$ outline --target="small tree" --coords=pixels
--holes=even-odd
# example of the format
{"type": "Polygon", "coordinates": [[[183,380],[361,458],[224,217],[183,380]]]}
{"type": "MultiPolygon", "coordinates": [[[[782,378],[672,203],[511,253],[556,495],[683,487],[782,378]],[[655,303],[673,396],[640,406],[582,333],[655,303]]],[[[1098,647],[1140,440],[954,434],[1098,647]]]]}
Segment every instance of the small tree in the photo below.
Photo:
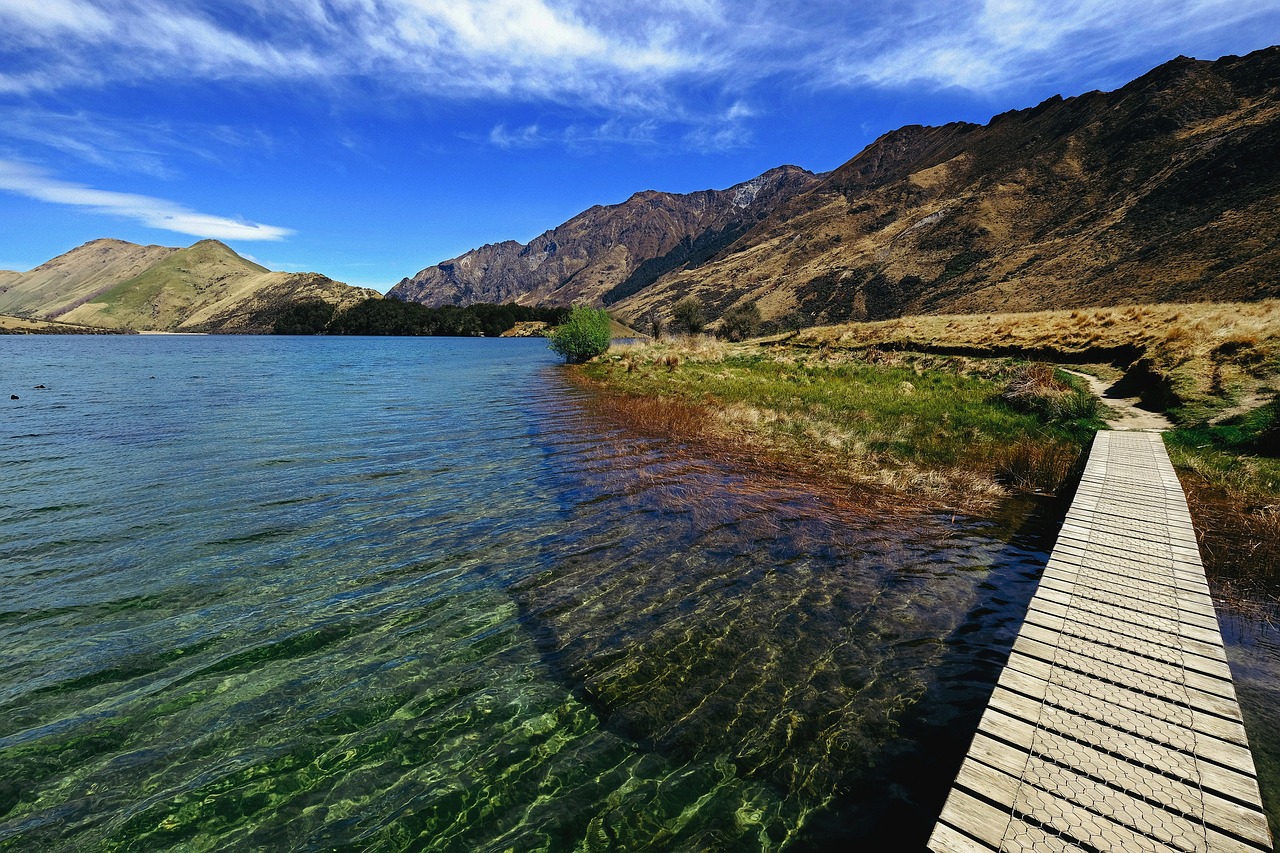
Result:
{"type": "Polygon", "coordinates": [[[655,341],[661,339],[663,331],[663,320],[657,309],[652,309],[646,317],[647,322],[650,328],[651,336],[655,341]]]}
{"type": "Polygon", "coordinates": [[[672,309],[672,325],[690,334],[696,334],[702,332],[706,325],[705,309],[701,300],[694,296],[689,296],[676,303],[672,309]]]}
{"type": "Polygon", "coordinates": [[[756,335],[762,322],[761,314],[755,301],[750,301],[743,304],[735,306],[727,311],[722,317],[719,335],[731,341],[738,342],[756,335]]]}
{"type": "Polygon", "coordinates": [[[575,305],[563,323],[551,332],[549,347],[566,358],[566,362],[573,364],[582,363],[608,350],[611,340],[611,322],[607,311],[575,305]]]}

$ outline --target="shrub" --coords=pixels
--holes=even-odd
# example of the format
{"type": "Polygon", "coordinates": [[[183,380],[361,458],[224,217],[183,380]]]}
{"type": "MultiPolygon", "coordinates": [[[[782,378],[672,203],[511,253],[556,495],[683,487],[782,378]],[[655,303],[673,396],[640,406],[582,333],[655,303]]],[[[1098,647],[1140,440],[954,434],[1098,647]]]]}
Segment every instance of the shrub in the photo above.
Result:
{"type": "Polygon", "coordinates": [[[1058,422],[1077,420],[1090,420],[1098,416],[1099,402],[1091,393],[1076,388],[1059,378],[1051,366],[1043,364],[1029,364],[1020,368],[1008,382],[999,398],[1016,410],[1037,415],[1048,421],[1058,422]]]}
{"type": "Polygon", "coordinates": [[[646,321],[649,327],[651,336],[655,341],[661,339],[663,331],[663,319],[656,309],[650,311],[646,317],[646,321]]]}
{"type": "Polygon", "coordinates": [[[759,309],[755,301],[749,301],[728,310],[722,317],[719,335],[731,341],[738,342],[756,335],[760,327],[762,320],[759,309]]]}
{"type": "Polygon", "coordinates": [[[672,326],[689,334],[696,334],[702,332],[706,325],[705,309],[701,300],[693,296],[689,296],[676,303],[672,309],[672,326]]]}
{"type": "Polygon", "coordinates": [[[611,321],[606,311],[582,306],[574,306],[562,324],[550,333],[550,348],[564,357],[569,364],[583,363],[608,350],[611,340],[611,321]]]}

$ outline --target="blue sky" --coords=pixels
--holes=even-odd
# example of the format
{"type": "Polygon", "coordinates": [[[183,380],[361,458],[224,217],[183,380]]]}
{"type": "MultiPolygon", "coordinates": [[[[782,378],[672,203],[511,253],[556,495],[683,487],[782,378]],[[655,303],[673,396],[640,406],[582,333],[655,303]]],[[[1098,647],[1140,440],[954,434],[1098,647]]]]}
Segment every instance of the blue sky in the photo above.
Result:
{"type": "Polygon", "coordinates": [[[25,270],[98,236],[175,246],[214,237],[273,269],[313,271],[384,291],[400,278],[487,242],[529,239],[591,205],[617,203],[642,188],[680,192],[731,186],[785,162],[822,172],[845,162],[880,134],[905,124],[977,121],[1057,95],[1114,88],[1179,54],[1211,59],[1280,42],[1280,0],[1087,0],[1083,2],[867,0],[863,2],[812,0],[291,0],[0,0],[0,269],[25,270]]]}

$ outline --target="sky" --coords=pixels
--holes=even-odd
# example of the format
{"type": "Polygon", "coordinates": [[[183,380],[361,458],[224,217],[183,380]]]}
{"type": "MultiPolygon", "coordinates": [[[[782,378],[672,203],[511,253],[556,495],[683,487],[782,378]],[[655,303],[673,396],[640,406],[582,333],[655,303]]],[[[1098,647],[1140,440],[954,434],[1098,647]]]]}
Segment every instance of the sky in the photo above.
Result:
{"type": "Polygon", "coordinates": [[[1002,111],[1033,106],[1051,96],[1113,89],[1180,54],[1208,60],[1280,43],[1280,0],[971,0],[242,0],[0,0],[0,269],[25,270],[101,236],[176,247],[213,237],[271,269],[314,272],[384,292],[403,277],[489,242],[528,240],[593,205],[618,203],[642,189],[682,192],[732,186],[787,162],[818,172],[834,169],[884,133],[907,124],[983,123],[1002,111]]]}

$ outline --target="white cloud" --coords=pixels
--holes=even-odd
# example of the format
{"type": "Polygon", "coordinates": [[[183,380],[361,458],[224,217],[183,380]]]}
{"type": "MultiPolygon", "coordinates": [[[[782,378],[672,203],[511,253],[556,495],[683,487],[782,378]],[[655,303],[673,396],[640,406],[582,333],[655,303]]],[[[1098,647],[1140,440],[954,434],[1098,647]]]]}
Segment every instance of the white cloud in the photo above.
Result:
{"type": "Polygon", "coordinates": [[[0,19],[31,30],[47,32],[93,33],[102,34],[110,31],[111,25],[109,16],[91,3],[80,0],[6,0],[0,8],[0,19]]]}
{"type": "Polygon", "coordinates": [[[589,4],[520,0],[240,0],[225,3],[217,19],[178,0],[47,0],[3,0],[0,4],[0,27],[8,31],[0,46],[0,60],[11,54],[0,77],[0,92],[31,93],[71,86],[167,79],[307,80],[335,86],[354,79],[432,96],[467,97],[492,94],[566,103],[636,103],[636,90],[651,90],[670,75],[697,68],[699,57],[673,45],[680,32],[659,25],[636,31],[613,28],[607,20],[588,21],[589,4]]]}
{"type": "Polygon", "coordinates": [[[174,202],[142,195],[101,190],[58,180],[37,169],[22,163],[0,160],[0,189],[45,202],[84,208],[96,213],[133,219],[151,227],[199,237],[242,241],[279,240],[293,233],[290,229],[221,217],[194,211],[174,202]]]}
{"type": "MultiPolygon", "coordinates": [[[[1035,0],[981,0],[962,7],[936,6],[915,11],[905,6],[902,15],[883,21],[851,43],[830,45],[824,53],[831,73],[818,77],[826,84],[898,87],[921,83],[995,93],[1033,81],[1067,77],[1089,79],[1091,74],[1106,74],[1111,65],[1139,56],[1150,56],[1156,61],[1196,50],[1194,44],[1213,45],[1228,32],[1244,27],[1252,20],[1280,21],[1280,0],[1262,0],[1247,4],[1227,0],[1068,0],[1051,4],[1035,0]]],[[[1095,80],[1097,86],[1127,80],[1095,80]]]]}
{"type": "MultiPolygon", "coordinates": [[[[58,88],[211,79],[268,85],[294,81],[335,100],[372,90],[384,104],[406,97],[418,100],[503,99],[678,126],[677,135],[728,139],[717,121],[746,125],[755,115],[745,104],[773,102],[776,87],[835,88],[959,87],[994,95],[1039,79],[1099,86],[1119,62],[1139,55],[1151,61],[1215,47],[1231,32],[1237,42],[1280,23],[1280,0],[1057,0],[961,0],[943,5],[931,0],[655,0],[641,4],[596,0],[224,0],[216,5],[190,0],[0,0],[0,93],[38,95],[58,88]],[[738,103],[726,116],[720,105],[738,103]]],[[[494,144],[534,144],[539,138],[507,140],[498,134],[494,144]]]]}

